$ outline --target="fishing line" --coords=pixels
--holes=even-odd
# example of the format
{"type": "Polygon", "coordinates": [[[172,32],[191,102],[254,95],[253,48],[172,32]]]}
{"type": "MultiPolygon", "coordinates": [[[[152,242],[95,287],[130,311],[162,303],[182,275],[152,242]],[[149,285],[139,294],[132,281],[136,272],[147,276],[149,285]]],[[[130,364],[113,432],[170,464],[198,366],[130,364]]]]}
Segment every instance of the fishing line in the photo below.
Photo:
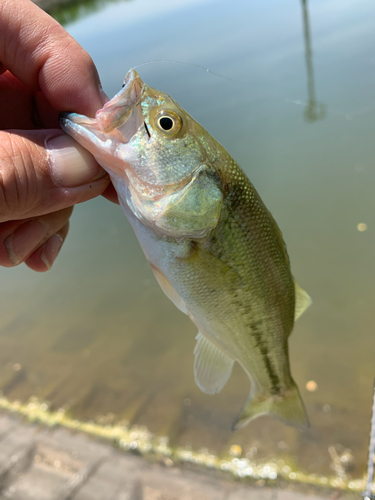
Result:
{"type": "Polygon", "coordinates": [[[150,61],[147,61],[133,67],[133,69],[136,69],[142,66],[150,64],[164,63],[175,64],[190,66],[196,67],[202,69],[211,74],[219,77],[236,83],[240,83],[239,81],[229,77],[222,75],[211,70],[201,65],[190,63],[178,61],[170,60],[154,60],[150,61]]]}

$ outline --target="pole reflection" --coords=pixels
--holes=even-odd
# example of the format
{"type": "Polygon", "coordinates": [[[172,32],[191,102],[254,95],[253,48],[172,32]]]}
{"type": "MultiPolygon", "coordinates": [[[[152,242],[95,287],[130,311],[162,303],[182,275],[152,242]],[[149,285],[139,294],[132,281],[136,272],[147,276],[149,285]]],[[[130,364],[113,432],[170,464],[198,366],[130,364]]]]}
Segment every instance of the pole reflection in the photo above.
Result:
{"type": "Polygon", "coordinates": [[[312,58],[312,52],[311,35],[307,0],[301,0],[302,4],[304,34],[305,50],[305,57],[307,73],[308,101],[304,111],[304,120],[311,123],[313,122],[324,119],[326,115],[326,108],[325,104],[318,102],[316,98],[313,63],[312,58]]]}

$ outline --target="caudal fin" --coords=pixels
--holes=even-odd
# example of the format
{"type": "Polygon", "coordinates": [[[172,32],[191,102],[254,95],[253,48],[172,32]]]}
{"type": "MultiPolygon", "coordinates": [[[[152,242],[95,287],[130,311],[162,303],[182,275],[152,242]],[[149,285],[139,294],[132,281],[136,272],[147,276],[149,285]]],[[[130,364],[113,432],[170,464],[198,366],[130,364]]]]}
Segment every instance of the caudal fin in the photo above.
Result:
{"type": "Polygon", "coordinates": [[[305,408],[297,387],[293,381],[293,385],[281,395],[267,395],[259,393],[254,394],[250,393],[250,397],[242,410],[235,420],[232,426],[232,430],[236,430],[241,428],[251,420],[256,418],[261,415],[268,414],[286,424],[297,428],[300,430],[305,430],[309,427],[309,423],[305,408]]]}

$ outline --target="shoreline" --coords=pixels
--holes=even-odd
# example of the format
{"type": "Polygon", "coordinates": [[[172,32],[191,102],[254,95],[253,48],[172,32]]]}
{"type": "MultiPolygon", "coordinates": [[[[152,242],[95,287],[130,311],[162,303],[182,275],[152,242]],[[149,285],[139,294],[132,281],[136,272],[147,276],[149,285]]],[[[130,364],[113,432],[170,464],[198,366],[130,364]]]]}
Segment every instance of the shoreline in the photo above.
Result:
{"type": "Polygon", "coordinates": [[[208,470],[204,472],[193,464],[179,465],[162,453],[157,454],[150,460],[138,453],[122,450],[115,446],[113,440],[104,440],[80,431],[57,424],[48,426],[26,420],[18,413],[0,410],[0,439],[2,447],[2,453],[0,457],[0,492],[4,497],[21,498],[26,489],[28,500],[40,500],[40,491],[44,491],[44,498],[59,500],[85,500],[96,498],[110,498],[134,500],[191,500],[195,499],[208,500],[325,500],[331,498],[352,499],[356,498],[339,490],[328,490],[324,496],[313,488],[306,494],[300,491],[298,485],[289,485],[289,489],[280,489],[259,481],[247,482],[230,479],[223,471],[208,470]]]}
{"type": "MultiPolygon", "coordinates": [[[[76,440],[84,439],[93,446],[92,458],[101,454],[101,450],[107,453],[115,453],[128,461],[136,454],[138,462],[146,472],[151,466],[160,469],[160,482],[159,489],[168,491],[168,484],[175,473],[180,475],[179,483],[196,487],[197,493],[203,485],[202,481],[212,494],[209,498],[221,500],[220,493],[224,490],[231,493],[230,500],[270,500],[274,497],[272,492],[277,492],[277,500],[323,500],[331,498],[354,499],[365,489],[366,483],[365,478],[349,481],[336,475],[326,478],[296,470],[279,466],[277,459],[264,462],[251,462],[246,458],[239,458],[230,454],[219,457],[202,450],[195,451],[190,448],[176,448],[170,445],[167,437],[154,435],[145,427],[118,424],[113,426],[99,424],[92,421],[82,422],[73,418],[63,410],[50,411],[47,404],[34,400],[22,405],[19,401],[12,402],[0,396],[0,441],[7,435],[8,429],[16,427],[21,431],[40,428],[47,435],[64,433],[72,438],[71,445],[64,451],[69,454],[75,447],[76,440]],[[167,470],[173,474],[170,479],[166,477],[167,470]],[[3,418],[6,425],[3,430],[1,423],[3,418]]],[[[176,494],[170,500],[177,500],[181,498],[176,489],[176,494]]],[[[183,500],[192,500],[196,496],[189,494],[183,500]]],[[[1,455],[0,457],[0,494],[1,492],[1,455]]],[[[145,486],[147,485],[146,475],[142,479],[145,486]]]]}
{"type": "Polygon", "coordinates": [[[95,12],[103,8],[110,3],[120,1],[118,0],[32,0],[34,4],[35,4],[59,22],[60,24],[65,25],[70,23],[90,13],[95,12]]]}
{"type": "MultiPolygon", "coordinates": [[[[37,6],[46,11],[59,7],[62,7],[72,2],[72,0],[32,0],[37,6]]],[[[78,0],[76,0],[76,4],[84,3],[82,1],[78,0]]]]}
{"type": "Polygon", "coordinates": [[[32,2],[42,9],[48,12],[49,11],[58,8],[66,6],[73,3],[76,4],[77,5],[86,3],[85,2],[85,0],[76,0],[72,3],[72,0],[32,0],[32,2]]]}

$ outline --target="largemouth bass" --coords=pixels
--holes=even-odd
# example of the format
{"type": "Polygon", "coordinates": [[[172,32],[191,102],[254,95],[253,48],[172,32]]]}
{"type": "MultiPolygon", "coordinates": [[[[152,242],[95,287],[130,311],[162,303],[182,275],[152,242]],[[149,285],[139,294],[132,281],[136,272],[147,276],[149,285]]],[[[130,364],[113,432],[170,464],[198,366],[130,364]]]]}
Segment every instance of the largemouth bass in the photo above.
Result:
{"type": "Polygon", "coordinates": [[[122,90],[96,113],[95,119],[73,113],[63,113],[60,118],[61,128],[91,153],[109,174],[117,192],[120,203],[134,230],[158,282],[165,293],[183,313],[187,314],[198,328],[194,366],[195,381],[203,392],[212,394],[220,391],[229,378],[235,361],[241,365],[251,380],[250,396],[232,426],[235,430],[261,414],[271,414],[283,422],[302,429],[308,426],[305,410],[296,385],[290,373],[288,354],[288,339],[296,318],[310,305],[311,299],[293,280],[287,251],[279,228],[246,175],[223,147],[169,96],[146,85],[134,70],[130,70],[125,78],[122,90]]]}

